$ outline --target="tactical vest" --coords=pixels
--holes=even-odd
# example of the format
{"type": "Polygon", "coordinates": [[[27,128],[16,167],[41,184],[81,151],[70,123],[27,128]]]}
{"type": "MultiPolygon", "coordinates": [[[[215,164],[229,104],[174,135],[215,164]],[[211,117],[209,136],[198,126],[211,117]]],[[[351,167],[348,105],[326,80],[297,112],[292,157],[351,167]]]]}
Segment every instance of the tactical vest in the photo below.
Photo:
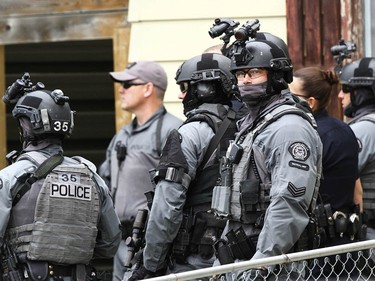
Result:
{"type": "Polygon", "coordinates": [[[205,112],[197,114],[186,120],[184,124],[191,122],[205,122],[211,127],[215,134],[211,140],[206,152],[200,165],[197,169],[195,178],[190,184],[187,193],[182,222],[179,230],[173,242],[171,254],[177,263],[186,263],[186,257],[191,254],[199,254],[203,259],[209,259],[214,255],[213,244],[216,238],[220,237],[225,226],[225,221],[216,219],[213,214],[209,212],[213,189],[219,176],[219,158],[224,155],[230,141],[234,141],[234,134],[236,131],[236,114],[231,108],[223,119],[209,112],[205,112]]]}
{"type": "MultiPolygon", "coordinates": [[[[10,245],[17,254],[26,253],[28,259],[36,261],[46,261],[65,264],[88,264],[92,258],[98,230],[97,225],[99,217],[100,205],[99,194],[93,173],[84,163],[78,162],[74,164],[61,164],[56,167],[44,178],[34,182],[13,207],[7,230],[10,245]]],[[[23,154],[19,159],[28,159],[39,166],[46,158],[38,152],[23,154]]]]}
{"type": "Polygon", "coordinates": [[[196,177],[190,184],[187,194],[187,198],[185,206],[188,207],[196,205],[208,204],[211,202],[213,189],[219,176],[219,161],[220,157],[224,156],[231,140],[234,140],[234,135],[237,130],[236,125],[237,118],[235,111],[229,110],[226,116],[222,121],[208,113],[204,114],[198,114],[185,121],[185,123],[200,121],[205,122],[210,126],[215,133],[215,135],[211,141],[202,162],[196,172],[196,177]]]}
{"type": "MultiPolygon", "coordinates": [[[[215,186],[213,193],[212,204],[212,209],[217,216],[248,224],[258,224],[262,227],[262,222],[259,221],[269,205],[270,201],[269,194],[272,184],[266,176],[266,172],[257,168],[252,149],[254,140],[266,127],[286,114],[297,114],[309,122],[312,126],[316,128],[316,122],[311,113],[290,105],[282,105],[273,109],[264,116],[246,135],[237,136],[235,143],[228,148],[227,157],[235,157],[232,152],[236,145],[247,144],[243,148],[242,154],[238,164],[229,165],[229,175],[232,179],[230,184],[215,186]]],[[[313,201],[314,207],[319,185],[317,180],[313,201]]]]}
{"type": "MultiPolygon", "coordinates": [[[[374,200],[375,196],[375,162],[369,162],[363,170],[360,177],[363,190],[363,207],[367,214],[369,219],[371,220],[375,219],[375,204],[374,200]]],[[[357,119],[355,118],[349,122],[349,126],[350,125],[363,121],[367,121],[371,122],[375,124],[375,113],[371,113],[360,117],[357,119]]],[[[361,149],[367,149],[366,148],[361,149]]]]}

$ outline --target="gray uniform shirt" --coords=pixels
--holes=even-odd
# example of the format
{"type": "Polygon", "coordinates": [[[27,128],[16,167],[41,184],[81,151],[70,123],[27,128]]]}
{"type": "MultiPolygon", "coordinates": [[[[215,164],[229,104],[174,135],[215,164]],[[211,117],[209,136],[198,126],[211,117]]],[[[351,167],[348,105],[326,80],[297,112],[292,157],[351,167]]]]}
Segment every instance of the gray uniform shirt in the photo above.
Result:
{"type": "MultiPolygon", "coordinates": [[[[110,258],[114,256],[118,247],[121,238],[120,223],[118,218],[115,213],[111,197],[108,188],[102,179],[94,171],[95,180],[98,184],[101,203],[100,216],[98,219],[98,229],[100,233],[95,246],[94,252],[94,256],[98,258],[110,258]]],[[[2,243],[11,212],[13,199],[21,187],[21,184],[16,180],[28,173],[32,172],[36,169],[36,165],[34,162],[24,159],[16,162],[0,171],[0,241],[2,243]]],[[[62,152],[61,146],[55,144],[38,151],[46,157],[62,152]]],[[[67,164],[77,162],[65,156],[63,164],[67,164]]],[[[92,164],[90,168],[96,168],[92,164]]],[[[27,214],[31,216],[35,214],[27,214]]]]}
{"type": "Polygon", "coordinates": [[[171,130],[176,129],[182,124],[182,120],[166,112],[164,107],[161,107],[146,123],[140,126],[136,126],[137,123],[135,118],[130,124],[123,127],[113,138],[107,150],[105,162],[101,165],[100,172],[101,175],[110,175],[110,185],[112,194],[114,194],[115,210],[121,221],[122,222],[134,220],[138,210],[147,208],[147,201],[144,193],[154,189],[150,179],[149,171],[157,166],[160,158],[159,152],[171,130]],[[116,145],[119,143],[126,147],[126,155],[124,161],[118,162],[117,158],[116,145]],[[160,134],[160,145],[158,142],[157,134],[158,122],[160,118],[163,118],[160,134]]]}
{"type": "MultiPolygon", "coordinates": [[[[186,194],[187,190],[180,184],[164,180],[160,180],[157,184],[152,208],[147,226],[146,237],[147,244],[144,250],[144,264],[145,268],[151,271],[156,271],[163,267],[166,256],[169,248],[176,236],[181,225],[183,208],[186,200],[186,194]]],[[[178,131],[182,138],[181,148],[188,165],[188,173],[192,180],[195,178],[196,170],[202,161],[211,140],[215,134],[209,125],[205,122],[190,122],[180,127],[178,131]]],[[[198,108],[188,113],[195,114],[201,110],[206,110],[211,112],[218,113],[216,104],[203,104],[198,108]]]]}

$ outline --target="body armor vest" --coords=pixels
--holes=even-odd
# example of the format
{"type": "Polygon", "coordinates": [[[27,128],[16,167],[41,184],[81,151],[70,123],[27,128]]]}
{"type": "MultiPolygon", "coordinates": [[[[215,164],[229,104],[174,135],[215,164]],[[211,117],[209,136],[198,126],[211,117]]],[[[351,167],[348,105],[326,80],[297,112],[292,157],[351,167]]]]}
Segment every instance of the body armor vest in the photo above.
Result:
{"type": "Polygon", "coordinates": [[[190,184],[187,195],[187,200],[185,206],[188,207],[196,205],[207,204],[209,205],[211,201],[213,188],[216,184],[217,179],[219,176],[219,161],[220,157],[224,156],[231,140],[234,140],[234,135],[236,131],[236,115],[234,111],[229,110],[225,118],[221,120],[208,113],[206,114],[198,114],[184,122],[186,123],[196,121],[202,121],[207,123],[212,128],[215,133],[215,135],[211,141],[209,147],[203,160],[197,170],[195,179],[190,184]],[[213,148],[209,148],[213,145],[213,148]]]}
{"type": "MultiPolygon", "coordinates": [[[[91,171],[85,164],[79,162],[68,165],[60,164],[49,173],[45,179],[36,180],[12,209],[7,231],[10,245],[17,254],[26,253],[28,260],[55,262],[65,264],[88,264],[92,258],[97,236],[97,224],[99,216],[100,206],[99,193],[91,171]]],[[[30,153],[21,156],[22,159],[28,159],[39,165],[47,158],[38,153],[30,153]]]]}
{"type": "MultiPolygon", "coordinates": [[[[252,148],[254,139],[270,124],[286,114],[295,114],[299,115],[305,119],[314,127],[316,127],[316,122],[311,113],[302,110],[290,105],[282,105],[272,109],[245,135],[237,136],[235,142],[228,149],[226,158],[237,157],[232,151],[241,148],[242,153],[241,157],[237,164],[229,163],[226,168],[231,179],[228,183],[215,186],[212,201],[212,208],[217,216],[239,222],[249,224],[258,224],[261,228],[262,224],[259,220],[265,212],[270,202],[269,192],[271,188],[272,184],[266,173],[261,167],[257,167],[252,148]],[[242,148],[241,143],[247,144],[242,148]]],[[[315,188],[317,194],[318,185],[315,188]]]]}
{"type": "MultiPolygon", "coordinates": [[[[368,215],[368,218],[371,220],[375,219],[375,204],[374,200],[375,196],[375,162],[369,162],[366,166],[361,173],[360,177],[363,190],[363,205],[364,209],[368,215]]],[[[360,117],[357,119],[355,118],[349,122],[349,125],[363,121],[367,121],[371,122],[375,124],[375,113],[371,113],[360,117]]],[[[362,148],[365,149],[367,148],[362,148]]]]}

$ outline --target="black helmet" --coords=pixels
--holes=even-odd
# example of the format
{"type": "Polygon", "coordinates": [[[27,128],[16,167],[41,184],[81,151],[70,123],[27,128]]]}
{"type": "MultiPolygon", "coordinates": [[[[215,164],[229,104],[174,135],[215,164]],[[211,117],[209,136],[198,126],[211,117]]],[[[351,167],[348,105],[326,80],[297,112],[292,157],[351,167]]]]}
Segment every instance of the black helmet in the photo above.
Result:
{"type": "Polygon", "coordinates": [[[267,94],[278,93],[282,90],[288,88],[288,83],[292,82],[293,76],[293,67],[290,59],[287,53],[283,50],[287,44],[282,44],[283,40],[271,34],[265,34],[264,37],[269,37],[273,41],[260,39],[261,37],[247,41],[245,46],[237,45],[236,49],[233,50],[232,57],[232,64],[231,71],[235,72],[242,69],[255,68],[263,68],[268,70],[268,76],[269,86],[267,90],[267,94]]]}
{"type": "Polygon", "coordinates": [[[194,57],[184,62],[177,71],[175,79],[177,84],[179,84],[182,90],[183,91],[187,90],[187,94],[184,100],[185,110],[190,110],[205,102],[208,103],[215,103],[230,104],[230,101],[233,95],[239,95],[236,77],[230,72],[231,63],[230,59],[223,55],[215,53],[205,53],[194,57]]]}
{"type": "Polygon", "coordinates": [[[360,88],[370,88],[372,92],[375,96],[375,58],[370,57],[366,57],[345,65],[342,69],[340,76],[340,82],[342,86],[344,92],[352,92],[353,89],[360,88]]]}
{"type": "MultiPolygon", "coordinates": [[[[39,90],[27,93],[20,98],[14,108],[12,114],[16,119],[21,120],[27,119],[30,127],[32,128],[27,128],[28,132],[27,137],[33,140],[43,139],[51,135],[57,136],[62,139],[66,136],[70,136],[74,126],[73,116],[74,112],[71,110],[68,102],[69,98],[63,94],[61,90],[57,89],[51,92],[47,90],[39,90]]],[[[20,122],[21,128],[24,122],[20,122]]]]}
{"type": "Polygon", "coordinates": [[[280,48],[283,50],[287,57],[287,58],[291,59],[290,58],[288,47],[286,43],[280,38],[270,33],[266,32],[257,32],[255,37],[254,40],[265,40],[270,41],[275,44],[280,48]]]}

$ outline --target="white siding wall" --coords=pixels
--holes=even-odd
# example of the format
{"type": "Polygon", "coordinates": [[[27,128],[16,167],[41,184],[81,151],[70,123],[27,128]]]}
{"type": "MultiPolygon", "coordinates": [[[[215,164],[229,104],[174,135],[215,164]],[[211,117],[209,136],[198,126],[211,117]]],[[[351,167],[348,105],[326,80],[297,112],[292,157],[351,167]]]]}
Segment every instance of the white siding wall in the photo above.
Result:
{"type": "Polygon", "coordinates": [[[169,84],[165,99],[165,103],[168,111],[184,119],[181,102],[177,97],[179,89],[175,82],[174,77],[177,69],[183,61],[201,53],[210,46],[223,43],[218,37],[213,39],[209,36],[208,31],[213,25],[215,18],[229,18],[240,22],[239,28],[248,20],[259,19],[260,23],[260,31],[269,32],[280,37],[286,41],[286,13],[285,0],[234,0],[230,1],[216,0],[129,0],[129,7],[128,20],[131,24],[131,31],[129,57],[129,62],[140,60],[152,60],[161,63],[165,68],[168,74],[169,84]]]}

